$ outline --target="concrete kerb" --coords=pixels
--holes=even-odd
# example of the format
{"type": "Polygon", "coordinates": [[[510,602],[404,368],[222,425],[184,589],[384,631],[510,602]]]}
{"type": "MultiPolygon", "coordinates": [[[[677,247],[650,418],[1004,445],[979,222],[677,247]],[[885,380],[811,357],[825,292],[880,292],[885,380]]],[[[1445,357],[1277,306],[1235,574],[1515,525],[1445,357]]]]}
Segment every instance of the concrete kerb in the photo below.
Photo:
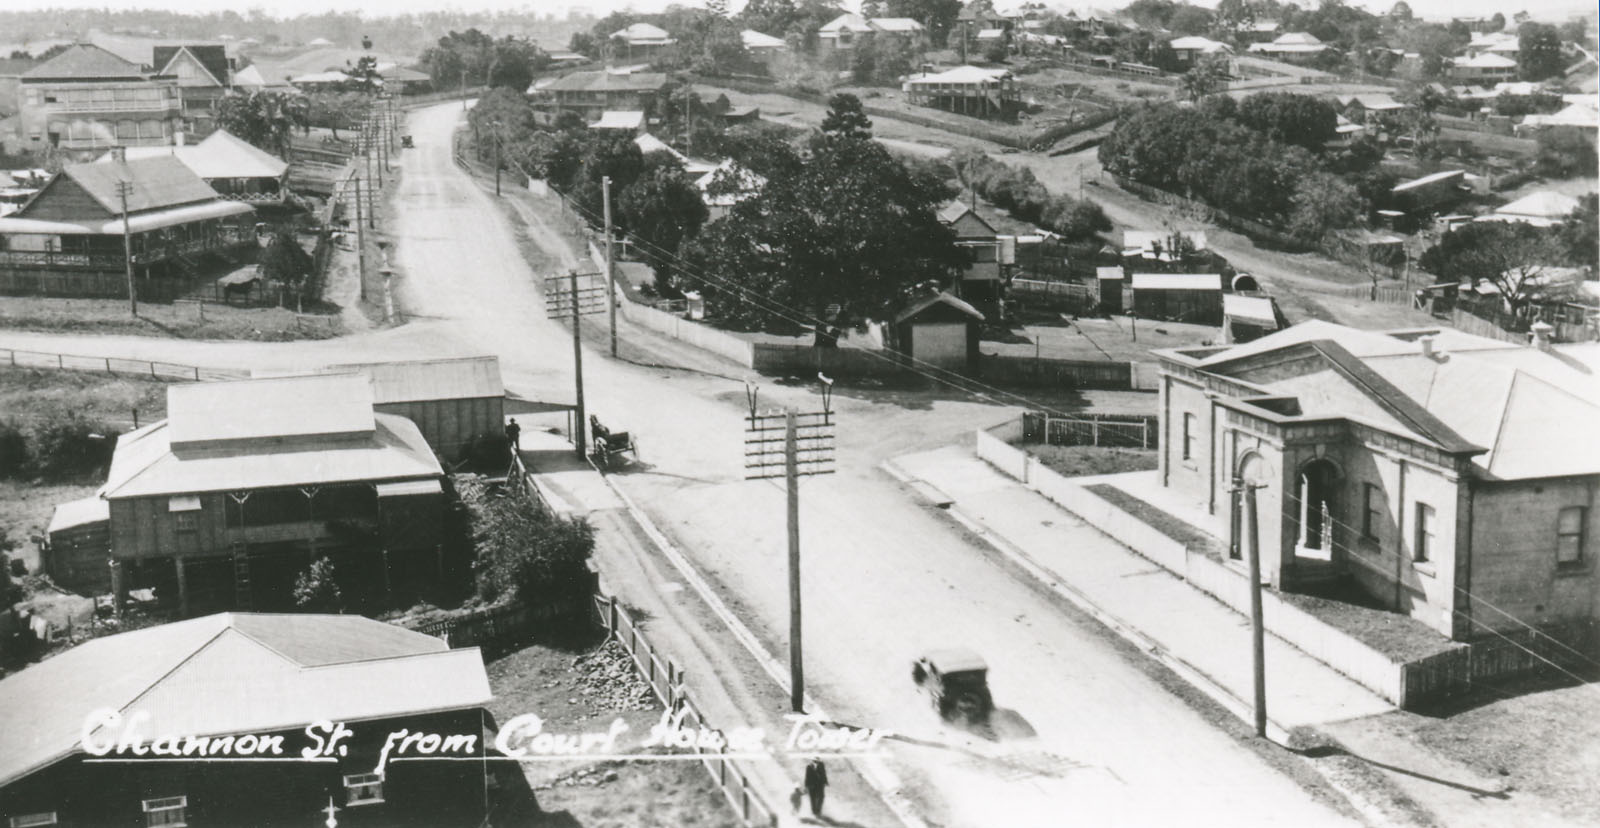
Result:
{"type": "MultiPolygon", "coordinates": [[[[604,482],[622,502],[627,510],[650,540],[776,684],[787,693],[790,687],[787,665],[781,663],[766,651],[751,630],[731,611],[683,554],[656,526],[646,513],[608,476],[602,475],[604,482]]],[[[901,791],[903,786],[896,774],[878,758],[852,758],[850,762],[905,828],[931,828],[916,813],[910,801],[901,791]]],[[[824,720],[831,720],[831,715],[808,693],[804,699],[809,712],[824,720]]],[[[781,801],[788,792],[779,790],[776,801],[781,801]]]]}
{"type": "MultiPolygon", "coordinates": [[[[1082,611],[1168,669],[1245,723],[1253,722],[1253,706],[1202,671],[1146,636],[1135,627],[1100,607],[1086,595],[1039,564],[1021,549],[964,513],[958,503],[934,500],[933,504],[949,512],[955,520],[1004,557],[1009,563],[1082,611]]],[[[1383,826],[1396,824],[1371,797],[1327,773],[1314,761],[1308,766],[1371,824],[1383,826]]],[[[1268,715],[1267,739],[1276,746],[1297,754],[1301,752],[1291,746],[1292,734],[1268,715]]],[[[919,481],[891,459],[880,464],[881,469],[895,479],[922,493],[914,484],[919,481]]]]}

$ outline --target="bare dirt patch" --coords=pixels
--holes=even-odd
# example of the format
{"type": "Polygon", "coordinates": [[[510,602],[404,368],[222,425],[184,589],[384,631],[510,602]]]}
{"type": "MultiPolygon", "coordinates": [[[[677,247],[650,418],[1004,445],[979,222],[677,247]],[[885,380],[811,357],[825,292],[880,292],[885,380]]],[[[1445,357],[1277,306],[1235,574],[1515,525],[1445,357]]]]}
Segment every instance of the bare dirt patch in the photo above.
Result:
{"type": "Polygon", "coordinates": [[[102,334],[127,334],[184,339],[278,341],[332,338],[343,334],[343,326],[337,315],[299,314],[288,308],[244,308],[206,302],[203,313],[196,303],[161,304],[140,303],[138,317],[132,317],[126,300],[41,297],[7,297],[0,305],[0,327],[56,333],[75,332],[102,334]]]}

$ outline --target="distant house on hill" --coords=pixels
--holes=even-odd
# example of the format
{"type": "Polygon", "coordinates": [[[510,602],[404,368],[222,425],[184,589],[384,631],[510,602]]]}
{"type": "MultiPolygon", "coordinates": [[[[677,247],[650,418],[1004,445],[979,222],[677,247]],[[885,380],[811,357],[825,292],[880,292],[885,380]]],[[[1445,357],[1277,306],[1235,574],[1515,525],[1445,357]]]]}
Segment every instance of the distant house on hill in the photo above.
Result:
{"type": "Polygon", "coordinates": [[[1518,64],[1516,60],[1494,52],[1483,52],[1473,56],[1454,59],[1448,69],[1449,78],[1458,83],[1491,85],[1498,82],[1512,79],[1516,76],[1518,64]]]}
{"type": "Polygon", "coordinates": [[[651,62],[663,56],[675,47],[677,41],[665,29],[639,21],[611,34],[609,38],[622,44],[622,53],[617,55],[617,59],[632,62],[651,62]]]}
{"type": "Polygon", "coordinates": [[[922,44],[925,39],[925,28],[921,23],[910,18],[865,18],[858,14],[846,13],[837,17],[820,27],[817,33],[818,49],[826,53],[852,49],[862,36],[869,35],[896,38],[914,46],[922,44]]]}
{"type": "Polygon", "coordinates": [[[1308,61],[1329,50],[1328,46],[1315,36],[1307,32],[1290,32],[1278,36],[1268,43],[1252,43],[1249,47],[1249,52],[1262,54],[1272,58],[1296,63],[1308,61]]]}
{"type": "Polygon", "coordinates": [[[641,112],[647,118],[653,113],[668,84],[666,74],[649,72],[623,73],[600,70],[574,72],[549,82],[537,84],[530,91],[537,115],[543,121],[552,121],[557,113],[565,111],[575,112],[590,122],[599,120],[605,112],[641,112]]]}
{"type": "Polygon", "coordinates": [[[967,65],[942,71],[913,74],[903,82],[902,87],[910,103],[943,109],[955,113],[984,117],[1010,117],[1022,107],[1020,90],[1013,75],[1008,70],[983,68],[967,65]]]}

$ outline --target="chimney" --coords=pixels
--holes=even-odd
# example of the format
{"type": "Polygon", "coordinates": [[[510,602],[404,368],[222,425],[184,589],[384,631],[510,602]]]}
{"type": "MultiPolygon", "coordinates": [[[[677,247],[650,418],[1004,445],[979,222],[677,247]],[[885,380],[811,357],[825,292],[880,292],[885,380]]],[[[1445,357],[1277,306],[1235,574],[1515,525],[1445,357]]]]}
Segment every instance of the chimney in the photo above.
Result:
{"type": "Polygon", "coordinates": [[[117,145],[111,148],[111,155],[114,162],[119,163],[126,163],[126,146],[117,145]]]}
{"type": "Polygon", "coordinates": [[[1548,351],[1551,344],[1551,336],[1554,332],[1554,327],[1548,323],[1541,320],[1533,324],[1530,329],[1532,336],[1532,346],[1542,351],[1548,351]]]}
{"type": "Polygon", "coordinates": [[[1436,359],[1435,344],[1436,336],[1431,334],[1418,337],[1421,348],[1421,353],[1425,358],[1432,359],[1436,359]]]}

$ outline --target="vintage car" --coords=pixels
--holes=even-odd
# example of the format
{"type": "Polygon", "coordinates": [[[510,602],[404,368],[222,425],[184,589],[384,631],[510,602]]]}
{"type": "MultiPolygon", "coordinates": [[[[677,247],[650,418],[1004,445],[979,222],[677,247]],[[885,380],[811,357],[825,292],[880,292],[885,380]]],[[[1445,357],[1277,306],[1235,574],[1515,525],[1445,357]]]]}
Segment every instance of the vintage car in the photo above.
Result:
{"type": "Polygon", "coordinates": [[[928,690],[941,717],[950,718],[958,714],[975,723],[982,723],[993,710],[993,701],[987,685],[988,666],[980,655],[964,647],[928,651],[914,662],[912,670],[913,681],[928,690]]]}

